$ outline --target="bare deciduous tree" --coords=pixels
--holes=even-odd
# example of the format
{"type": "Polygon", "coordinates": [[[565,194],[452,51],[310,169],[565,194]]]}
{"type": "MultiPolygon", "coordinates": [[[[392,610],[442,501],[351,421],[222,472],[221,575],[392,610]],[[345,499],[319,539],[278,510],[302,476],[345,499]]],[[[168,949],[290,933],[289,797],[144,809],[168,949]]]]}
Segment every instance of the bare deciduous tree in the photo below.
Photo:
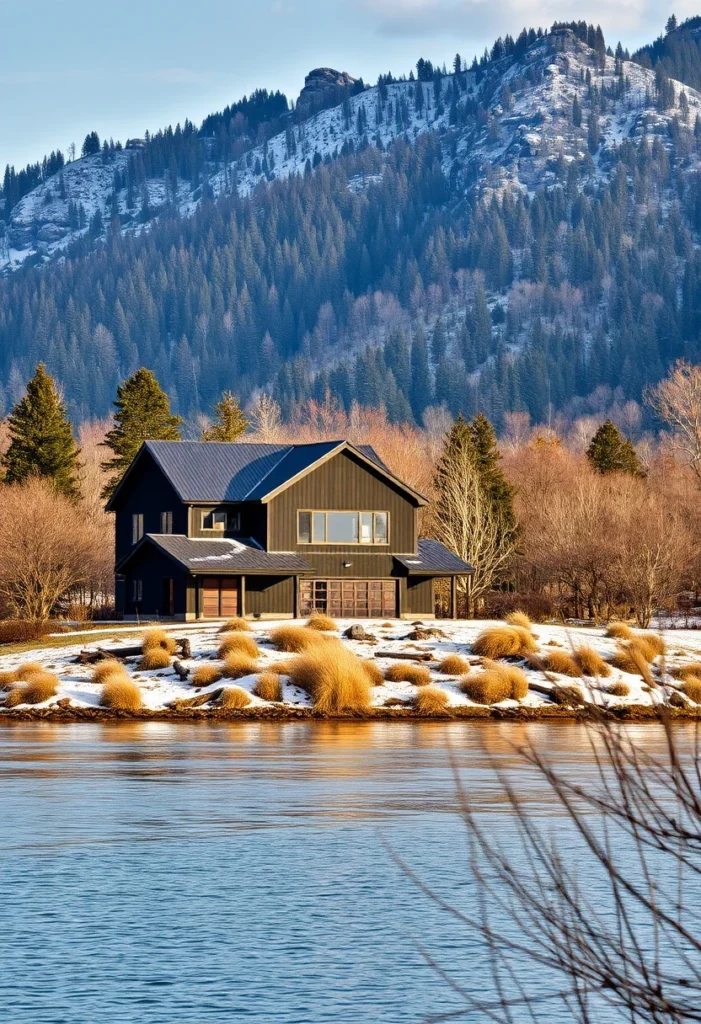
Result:
{"type": "Polygon", "coordinates": [[[657,385],[646,390],[645,399],[661,419],[671,430],[674,448],[681,453],[701,483],[701,367],[681,360],[676,363],[668,377],[657,385]]]}

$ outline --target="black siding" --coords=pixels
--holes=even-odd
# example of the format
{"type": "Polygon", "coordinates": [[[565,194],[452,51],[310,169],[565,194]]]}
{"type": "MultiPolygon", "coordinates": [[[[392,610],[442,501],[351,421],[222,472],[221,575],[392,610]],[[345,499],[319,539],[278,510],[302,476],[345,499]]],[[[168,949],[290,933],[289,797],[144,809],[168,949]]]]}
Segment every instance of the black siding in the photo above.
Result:
{"type": "Polygon", "coordinates": [[[148,453],[143,452],[117,497],[115,532],[116,559],[117,563],[132,550],[132,515],[141,512],[144,516],[144,533],[161,533],[161,512],[169,511],[173,513],[173,533],[187,534],[188,524],[188,509],[180,500],[172,486],[148,453]]]}
{"type": "Polygon", "coordinates": [[[130,561],[123,585],[124,603],[123,613],[128,616],[138,615],[142,618],[167,617],[169,612],[163,605],[163,578],[174,578],[174,615],[181,618],[185,617],[188,601],[188,585],[191,579],[175,562],[147,543],[138,554],[130,561]],[[133,582],[136,578],[142,580],[142,601],[136,606],[133,600],[133,582]]]}

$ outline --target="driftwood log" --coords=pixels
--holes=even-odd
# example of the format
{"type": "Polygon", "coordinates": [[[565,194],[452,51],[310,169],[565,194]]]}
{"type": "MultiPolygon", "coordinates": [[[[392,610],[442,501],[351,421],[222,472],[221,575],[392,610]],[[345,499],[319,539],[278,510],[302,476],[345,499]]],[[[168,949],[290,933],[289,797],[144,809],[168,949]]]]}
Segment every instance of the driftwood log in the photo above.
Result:
{"type": "Polygon", "coordinates": [[[177,660],[173,662],[172,667],[174,671],[178,676],[181,681],[186,681],[189,676],[189,670],[181,661],[177,660]]]}
{"type": "MultiPolygon", "coordinates": [[[[106,649],[102,648],[82,649],[76,660],[78,664],[94,664],[106,659],[124,660],[142,654],[142,644],[106,649]]],[[[187,659],[191,657],[191,641],[188,637],[175,640],[178,652],[182,658],[187,659]]]]}
{"type": "Polygon", "coordinates": [[[399,652],[375,651],[373,655],[377,658],[385,658],[420,661],[429,661],[433,660],[433,654],[426,652],[399,652]]]}

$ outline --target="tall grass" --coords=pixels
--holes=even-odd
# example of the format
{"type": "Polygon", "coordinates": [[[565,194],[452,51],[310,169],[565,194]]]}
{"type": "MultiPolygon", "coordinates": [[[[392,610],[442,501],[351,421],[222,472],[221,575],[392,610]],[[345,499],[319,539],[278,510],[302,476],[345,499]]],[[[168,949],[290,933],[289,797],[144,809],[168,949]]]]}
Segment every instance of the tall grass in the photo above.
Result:
{"type": "Polygon", "coordinates": [[[515,610],[505,615],[505,622],[510,625],[526,629],[530,631],[532,630],[532,623],[528,615],[524,612],[520,610],[515,610]]]}
{"type": "Polygon", "coordinates": [[[105,679],[117,673],[124,674],[126,671],[123,663],[116,659],[105,659],[97,664],[93,669],[92,678],[93,683],[101,685],[104,683],[105,679]]]}
{"type": "Polygon", "coordinates": [[[583,673],[581,666],[573,656],[564,651],[551,651],[545,655],[543,661],[546,669],[554,673],[574,677],[581,677],[583,673]]]}
{"type": "Polygon", "coordinates": [[[498,626],[488,628],[482,631],[472,644],[472,650],[474,654],[491,659],[509,657],[525,656],[536,652],[537,646],[534,638],[527,629],[517,626],[498,626]]]}
{"type": "Polygon", "coordinates": [[[142,708],[142,698],[141,691],[138,685],[126,675],[115,675],[104,682],[99,703],[104,707],[116,710],[137,711],[142,708]]]}
{"type": "Polygon", "coordinates": [[[233,679],[237,679],[255,674],[258,670],[257,660],[242,652],[232,652],[225,660],[223,670],[223,674],[229,678],[233,679]]]}
{"type": "Polygon", "coordinates": [[[307,619],[306,628],[324,632],[336,632],[338,628],[337,622],[332,618],[324,614],[318,613],[314,613],[307,619]]]}
{"type": "Polygon", "coordinates": [[[270,671],[266,671],[259,675],[253,688],[253,693],[261,699],[270,702],[281,702],[283,698],[283,694],[282,683],[280,677],[277,673],[270,671]]]}
{"type": "Polygon", "coordinates": [[[8,670],[0,672],[0,691],[9,690],[17,682],[19,678],[15,670],[8,670]]]}
{"type": "Polygon", "coordinates": [[[438,665],[437,671],[443,675],[454,676],[465,675],[469,672],[470,666],[468,660],[457,654],[449,654],[442,659],[438,665]]]}
{"type": "Polygon", "coordinates": [[[43,666],[39,663],[35,662],[26,662],[17,667],[16,672],[17,681],[28,681],[32,675],[45,671],[43,666]]]}
{"type": "Polygon", "coordinates": [[[170,667],[171,656],[167,650],[159,646],[155,646],[144,649],[139,668],[145,670],[156,670],[170,667]]]}
{"type": "Polygon", "coordinates": [[[417,686],[424,686],[429,684],[431,679],[430,671],[424,666],[416,665],[409,662],[396,662],[387,667],[384,674],[384,678],[389,681],[396,682],[400,682],[405,681],[417,686]]]}
{"type": "Polygon", "coordinates": [[[201,664],[194,669],[190,681],[193,686],[200,687],[207,686],[217,682],[222,678],[222,674],[220,670],[217,666],[210,664],[201,664]]]}
{"type": "Polygon", "coordinates": [[[461,690],[475,703],[492,705],[507,699],[523,700],[528,694],[528,681],[522,670],[514,666],[498,664],[488,662],[485,668],[481,673],[461,678],[459,685],[461,690]]]}
{"type": "Polygon", "coordinates": [[[682,692],[692,701],[697,704],[701,704],[701,678],[690,677],[682,684],[681,688],[682,692]]]}
{"type": "Polygon", "coordinates": [[[219,632],[222,633],[240,631],[246,632],[250,630],[250,626],[245,618],[239,617],[233,617],[235,618],[228,619],[220,628],[219,632]]]}
{"type": "Polygon", "coordinates": [[[445,711],[448,705],[449,699],[448,694],[444,691],[434,686],[421,687],[417,692],[413,700],[414,709],[420,714],[429,715],[439,714],[445,711]]]}
{"type": "Polygon", "coordinates": [[[251,704],[251,698],[249,693],[241,687],[227,687],[222,692],[220,698],[220,706],[224,708],[235,710],[239,710],[243,709],[251,704]]]}
{"type": "Polygon", "coordinates": [[[290,676],[293,682],[312,696],[315,709],[324,713],[351,712],[365,712],[370,706],[370,680],[361,660],[349,650],[339,645],[330,650],[318,647],[303,654],[290,666],[290,676]]]}
{"type": "Polygon", "coordinates": [[[607,662],[591,647],[585,645],[576,649],[573,654],[573,658],[581,669],[581,674],[585,676],[606,678],[611,674],[611,669],[607,662]]]}
{"type": "Polygon", "coordinates": [[[322,644],[329,642],[320,631],[304,626],[285,626],[274,629],[270,635],[270,640],[276,650],[288,653],[298,653],[310,651],[322,644]]]}
{"type": "Polygon", "coordinates": [[[235,653],[243,653],[252,658],[259,656],[259,648],[254,638],[245,632],[239,631],[234,631],[223,636],[219,646],[218,654],[220,658],[225,658],[228,654],[235,653]]]}
{"type": "Polygon", "coordinates": [[[634,635],[633,631],[629,626],[622,622],[614,621],[609,623],[605,632],[605,636],[611,638],[623,640],[628,640],[632,639],[634,635]]]}
{"type": "Polygon", "coordinates": [[[620,697],[625,697],[630,695],[630,686],[623,681],[617,681],[607,686],[606,692],[610,695],[620,697]]]}
{"type": "Polygon", "coordinates": [[[59,679],[55,674],[48,672],[34,673],[25,686],[23,692],[23,702],[27,704],[34,705],[43,703],[58,693],[59,685],[59,679]]]}
{"type": "Polygon", "coordinates": [[[171,655],[175,653],[177,649],[177,644],[175,640],[161,628],[153,627],[145,631],[142,643],[142,649],[144,653],[153,649],[162,649],[171,655]]]}
{"type": "Polygon", "coordinates": [[[374,660],[368,659],[361,659],[361,664],[369,679],[372,686],[381,686],[384,682],[384,675],[379,665],[374,660]]]}

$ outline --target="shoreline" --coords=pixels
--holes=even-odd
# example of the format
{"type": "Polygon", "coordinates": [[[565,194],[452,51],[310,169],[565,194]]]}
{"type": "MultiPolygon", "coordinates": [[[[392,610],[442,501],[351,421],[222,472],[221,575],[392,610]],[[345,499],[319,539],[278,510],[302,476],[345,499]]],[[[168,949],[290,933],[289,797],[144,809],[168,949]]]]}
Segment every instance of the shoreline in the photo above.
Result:
{"type": "Polygon", "coordinates": [[[605,709],[589,705],[573,708],[556,705],[532,707],[456,706],[436,714],[421,714],[410,708],[376,708],[364,713],[322,713],[308,707],[250,707],[238,710],[219,708],[141,709],[138,713],[95,707],[62,707],[53,705],[45,708],[16,708],[11,713],[0,711],[0,725],[30,721],[68,724],[123,721],[138,722],[196,722],[266,721],[285,722],[314,721],[335,721],[358,722],[389,721],[412,722],[488,720],[519,723],[552,720],[591,722],[600,719],[623,722],[659,722],[665,719],[701,721],[701,706],[680,708],[667,705],[619,705],[605,709]]]}

